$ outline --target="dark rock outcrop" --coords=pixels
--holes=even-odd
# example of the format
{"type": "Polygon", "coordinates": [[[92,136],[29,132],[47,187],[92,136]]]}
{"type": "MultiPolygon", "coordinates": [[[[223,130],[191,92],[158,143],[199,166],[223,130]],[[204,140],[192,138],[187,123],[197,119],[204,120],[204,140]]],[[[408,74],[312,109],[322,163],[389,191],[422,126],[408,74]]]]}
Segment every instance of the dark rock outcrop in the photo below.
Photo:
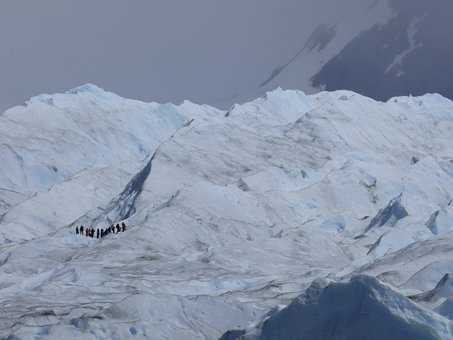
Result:
{"type": "Polygon", "coordinates": [[[421,0],[404,1],[392,0],[390,2],[396,15],[384,25],[376,25],[370,29],[361,33],[347,44],[343,50],[328,62],[323,67],[312,79],[313,85],[329,91],[348,89],[379,100],[387,100],[392,97],[403,95],[421,95],[427,93],[439,93],[446,97],[453,98],[453,83],[447,70],[451,69],[453,64],[453,36],[451,35],[452,23],[450,14],[453,10],[453,5],[452,1],[436,0],[429,1],[421,0]]]}

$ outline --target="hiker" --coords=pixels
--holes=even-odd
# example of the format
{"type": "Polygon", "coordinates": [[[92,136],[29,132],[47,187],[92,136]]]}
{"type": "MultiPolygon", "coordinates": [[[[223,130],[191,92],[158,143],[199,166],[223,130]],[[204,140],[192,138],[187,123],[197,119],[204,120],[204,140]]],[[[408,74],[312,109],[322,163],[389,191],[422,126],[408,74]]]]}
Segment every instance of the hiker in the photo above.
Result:
{"type": "Polygon", "coordinates": [[[97,229],[97,239],[99,239],[100,233],[99,229],[97,229]]]}
{"type": "Polygon", "coordinates": [[[116,226],[116,233],[119,233],[121,231],[120,226],[118,223],[116,226]]]}
{"type": "Polygon", "coordinates": [[[84,227],[82,225],[80,228],[80,234],[83,236],[84,227]]]}
{"type": "Polygon", "coordinates": [[[126,225],[123,221],[122,223],[122,232],[125,232],[126,230],[126,225]]]}
{"type": "Polygon", "coordinates": [[[77,225],[76,227],[76,233],[78,236],[79,233],[79,229],[77,225]]]}
{"type": "Polygon", "coordinates": [[[93,238],[94,238],[94,232],[95,232],[93,227],[92,229],[91,227],[90,237],[93,238]]]}
{"type": "Polygon", "coordinates": [[[104,231],[102,228],[100,233],[101,237],[102,239],[104,236],[104,231]]]}

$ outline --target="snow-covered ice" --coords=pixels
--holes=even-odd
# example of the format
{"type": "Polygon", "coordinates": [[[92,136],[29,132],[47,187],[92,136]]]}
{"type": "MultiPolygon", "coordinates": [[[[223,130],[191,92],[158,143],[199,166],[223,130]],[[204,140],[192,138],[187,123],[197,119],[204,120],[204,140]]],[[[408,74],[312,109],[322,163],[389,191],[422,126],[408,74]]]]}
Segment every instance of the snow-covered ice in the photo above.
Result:
{"type": "Polygon", "coordinates": [[[378,302],[370,308],[386,308],[392,320],[416,320],[443,339],[451,338],[448,301],[449,293],[441,295],[445,305],[409,301],[402,295],[413,296],[433,290],[447,273],[453,272],[453,233],[449,222],[453,207],[453,102],[438,95],[394,98],[384,104],[348,91],[324,92],[309,96],[301,92],[277,89],[253,101],[225,111],[188,102],[179,105],[146,103],[125,99],[89,84],[62,94],[39,96],[0,115],[0,328],[0,337],[67,339],[113,339],[136,338],[161,339],[217,339],[229,329],[247,329],[278,306],[286,305],[318,279],[330,280],[339,290],[350,289],[346,281],[371,290],[378,302]],[[124,219],[129,230],[98,240],[74,235],[75,225],[102,227],[124,219]],[[378,277],[380,282],[362,275],[378,277]]]}

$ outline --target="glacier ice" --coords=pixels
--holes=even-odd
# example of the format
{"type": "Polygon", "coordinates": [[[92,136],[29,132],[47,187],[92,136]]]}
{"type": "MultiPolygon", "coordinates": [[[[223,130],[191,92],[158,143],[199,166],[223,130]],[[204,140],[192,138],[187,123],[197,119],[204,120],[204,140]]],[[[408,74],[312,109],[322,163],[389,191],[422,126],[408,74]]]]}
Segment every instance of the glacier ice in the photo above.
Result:
{"type": "Polygon", "coordinates": [[[408,339],[432,340],[450,338],[450,322],[432,312],[423,309],[400,294],[380,283],[374,278],[363,276],[355,276],[349,282],[333,283],[328,284],[316,282],[309,287],[304,294],[298,297],[282,310],[275,313],[263,321],[258,330],[245,331],[229,334],[223,337],[232,340],[246,339],[250,340],[309,339],[377,339],[387,339],[391,340],[408,339]]]}
{"type": "Polygon", "coordinates": [[[396,328],[408,326],[402,320],[415,320],[421,325],[414,332],[425,332],[430,324],[442,339],[449,339],[449,294],[442,297],[444,305],[407,301],[404,295],[413,296],[431,291],[447,273],[453,272],[453,237],[448,222],[452,207],[453,177],[451,134],[453,127],[453,102],[438,95],[392,99],[384,104],[349,91],[325,92],[313,95],[279,89],[253,101],[232,107],[228,112],[186,101],[179,105],[148,103],[125,99],[90,84],[61,94],[39,96],[0,115],[0,306],[0,337],[65,339],[88,338],[217,339],[229,329],[258,330],[253,324],[286,306],[315,281],[324,280],[341,293],[352,284],[373,295],[380,312],[390,317],[396,328]],[[126,232],[98,240],[74,236],[74,226],[81,224],[100,228],[122,219],[130,226],[126,232]],[[437,211],[443,212],[431,224],[433,214],[437,211]]]}

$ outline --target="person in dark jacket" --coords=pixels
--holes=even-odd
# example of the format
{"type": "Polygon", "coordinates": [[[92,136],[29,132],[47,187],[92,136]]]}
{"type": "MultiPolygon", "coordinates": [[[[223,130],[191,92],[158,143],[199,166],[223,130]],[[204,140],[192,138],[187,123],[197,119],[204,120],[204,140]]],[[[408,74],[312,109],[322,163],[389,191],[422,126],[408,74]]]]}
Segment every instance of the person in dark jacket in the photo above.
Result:
{"type": "Polygon", "coordinates": [[[122,232],[125,232],[126,230],[126,226],[125,222],[122,222],[122,232]]]}
{"type": "Polygon", "coordinates": [[[116,233],[120,233],[121,229],[119,224],[117,224],[116,227],[116,233]]]}
{"type": "Polygon", "coordinates": [[[99,239],[100,233],[99,229],[97,229],[97,239],[99,239]]]}
{"type": "Polygon", "coordinates": [[[76,227],[76,233],[78,236],[79,233],[79,229],[77,225],[76,227]]]}
{"type": "Polygon", "coordinates": [[[80,228],[80,233],[83,237],[84,228],[82,225],[80,228]]]}
{"type": "Polygon", "coordinates": [[[89,228],[86,228],[85,231],[85,236],[88,237],[89,235],[89,228]]]}

